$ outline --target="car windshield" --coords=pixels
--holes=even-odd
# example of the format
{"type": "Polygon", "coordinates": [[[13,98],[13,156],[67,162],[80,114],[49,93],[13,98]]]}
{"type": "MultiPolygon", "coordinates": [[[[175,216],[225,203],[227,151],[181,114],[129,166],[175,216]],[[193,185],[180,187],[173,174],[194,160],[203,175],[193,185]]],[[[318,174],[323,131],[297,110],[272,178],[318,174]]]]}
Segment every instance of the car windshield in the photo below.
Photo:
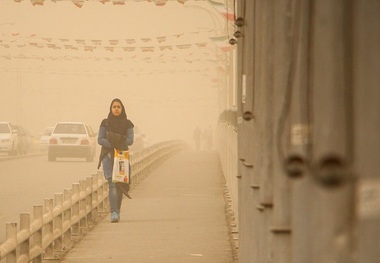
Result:
{"type": "Polygon", "coordinates": [[[86,132],[85,127],[81,124],[57,124],[57,125],[54,130],[54,133],[57,134],[57,133],[62,134],[86,134],[86,132]]]}
{"type": "Polygon", "coordinates": [[[49,128],[45,130],[43,135],[46,136],[50,136],[53,130],[53,128],[49,128]]]}
{"type": "Polygon", "coordinates": [[[0,124],[0,133],[10,133],[9,126],[6,124],[0,124]]]}

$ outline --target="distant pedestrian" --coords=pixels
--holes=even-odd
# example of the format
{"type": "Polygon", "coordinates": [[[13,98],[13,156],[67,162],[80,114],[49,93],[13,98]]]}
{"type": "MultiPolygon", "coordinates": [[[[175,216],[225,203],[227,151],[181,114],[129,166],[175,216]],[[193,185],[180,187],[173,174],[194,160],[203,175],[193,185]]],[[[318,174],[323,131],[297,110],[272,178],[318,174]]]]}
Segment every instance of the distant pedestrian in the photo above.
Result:
{"type": "Polygon", "coordinates": [[[213,132],[211,127],[210,125],[207,129],[206,128],[202,134],[204,142],[204,148],[209,151],[213,150],[213,132]]]}
{"type": "Polygon", "coordinates": [[[193,139],[195,143],[195,148],[198,152],[200,150],[201,138],[202,133],[199,127],[200,126],[197,126],[194,131],[193,134],[193,139]]]}
{"type": "Polygon", "coordinates": [[[123,193],[130,198],[128,193],[129,189],[129,184],[119,183],[113,183],[112,178],[114,155],[114,149],[121,150],[128,150],[128,146],[132,145],[134,140],[134,125],[127,117],[124,106],[120,99],[115,98],[111,103],[108,116],[108,117],[101,122],[98,135],[98,143],[102,146],[99,161],[98,170],[102,164],[105,178],[108,182],[109,188],[109,199],[111,210],[111,222],[120,222],[120,212],[123,195],[123,193]]]}

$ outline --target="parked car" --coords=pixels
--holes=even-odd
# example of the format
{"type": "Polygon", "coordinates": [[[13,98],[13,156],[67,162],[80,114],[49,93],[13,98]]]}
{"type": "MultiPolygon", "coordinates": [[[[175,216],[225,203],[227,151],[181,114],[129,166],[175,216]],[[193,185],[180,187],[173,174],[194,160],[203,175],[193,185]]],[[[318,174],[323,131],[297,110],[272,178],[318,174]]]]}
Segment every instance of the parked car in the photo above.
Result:
{"type": "Polygon", "coordinates": [[[93,131],[91,127],[85,123],[81,122],[58,122],[55,126],[52,132],[49,140],[48,151],[48,161],[55,161],[57,157],[79,157],[86,158],[87,161],[93,161],[96,153],[96,135],[93,131]]]}
{"type": "Polygon", "coordinates": [[[17,155],[19,146],[19,140],[17,134],[17,130],[13,130],[11,123],[7,122],[0,122],[0,152],[4,152],[9,154],[10,155],[17,155]]]}
{"type": "Polygon", "coordinates": [[[44,151],[48,149],[49,141],[51,136],[52,130],[53,132],[54,127],[46,127],[43,133],[40,137],[40,149],[44,151]]]}
{"type": "Polygon", "coordinates": [[[18,153],[21,154],[27,154],[31,146],[31,142],[27,130],[23,127],[19,125],[11,125],[13,129],[17,131],[18,142],[18,153]]]}

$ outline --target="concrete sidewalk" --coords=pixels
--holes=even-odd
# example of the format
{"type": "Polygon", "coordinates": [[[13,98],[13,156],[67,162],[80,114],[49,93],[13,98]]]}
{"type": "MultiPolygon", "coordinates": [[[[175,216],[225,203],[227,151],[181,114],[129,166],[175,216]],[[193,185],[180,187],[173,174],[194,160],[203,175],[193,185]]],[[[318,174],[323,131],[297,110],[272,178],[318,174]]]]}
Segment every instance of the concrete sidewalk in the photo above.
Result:
{"type": "Polygon", "coordinates": [[[223,195],[224,188],[221,177],[217,154],[213,152],[182,151],[173,155],[163,163],[131,191],[132,200],[124,198],[122,208],[120,223],[111,223],[109,215],[95,226],[89,233],[68,252],[60,262],[65,263],[105,263],[109,262],[118,263],[199,263],[234,263],[233,256],[225,213],[225,203],[223,195]]]}

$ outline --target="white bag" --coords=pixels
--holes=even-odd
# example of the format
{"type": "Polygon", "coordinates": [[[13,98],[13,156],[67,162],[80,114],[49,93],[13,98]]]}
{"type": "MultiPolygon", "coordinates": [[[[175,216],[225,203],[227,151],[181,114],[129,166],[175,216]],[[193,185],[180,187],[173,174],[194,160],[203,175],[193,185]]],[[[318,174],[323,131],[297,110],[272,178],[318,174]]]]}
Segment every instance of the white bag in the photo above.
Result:
{"type": "Polygon", "coordinates": [[[129,151],[121,151],[114,149],[114,161],[112,177],[112,182],[117,183],[125,183],[129,184],[130,180],[130,176],[129,171],[130,171],[129,166],[130,165],[129,160],[129,151]]]}

